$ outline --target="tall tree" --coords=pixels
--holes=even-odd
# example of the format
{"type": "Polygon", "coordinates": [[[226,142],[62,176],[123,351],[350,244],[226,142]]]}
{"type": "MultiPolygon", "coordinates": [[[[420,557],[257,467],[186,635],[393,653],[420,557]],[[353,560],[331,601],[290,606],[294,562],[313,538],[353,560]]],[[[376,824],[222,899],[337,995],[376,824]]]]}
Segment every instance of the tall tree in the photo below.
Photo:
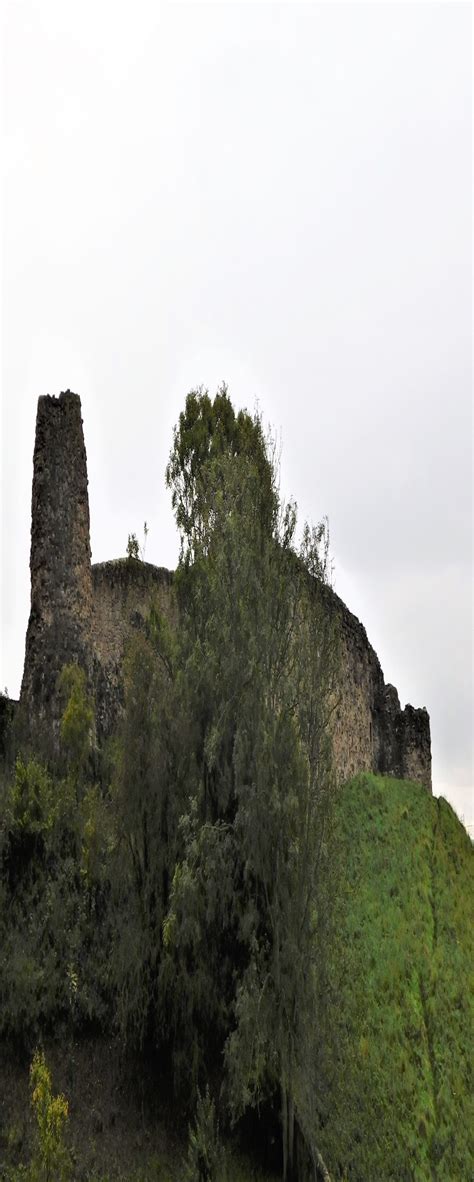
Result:
{"type": "Polygon", "coordinates": [[[252,466],[258,478],[260,512],[265,518],[267,529],[272,529],[277,502],[273,467],[269,455],[260,417],[241,410],[236,414],[228,395],[227,387],[223,383],[212,402],[207,391],[199,389],[190,392],[174,433],[173,446],[166,472],[167,482],[172,491],[172,502],[181,539],[181,558],[188,563],[207,554],[214,527],[217,495],[226,496],[226,466],[220,462],[241,458],[252,466]]]}
{"type": "MultiPolygon", "coordinates": [[[[196,757],[189,815],[183,826],[183,854],[175,874],[166,929],[168,954],[184,988],[175,989],[181,1011],[181,1029],[199,1029],[199,1010],[206,1005],[201,1031],[212,1029],[214,1052],[225,1045],[229,1104],[236,1117],[267,1094],[280,1093],[284,1176],[294,1170],[295,1111],[301,1131],[309,1138],[308,1089],[304,1087],[312,1059],[317,947],[318,890],[326,849],[326,830],[332,787],[328,718],[334,696],[335,642],[322,591],[328,570],[325,527],[305,531],[299,553],[295,546],[296,510],[279,502],[278,475],[258,417],[234,413],[224,389],[212,403],[205,392],[190,394],[175,437],[168,472],[181,539],[182,666],[196,725],[196,757]]],[[[204,1068],[205,1037],[191,1054],[197,1075],[204,1068]]]]}
{"type": "Polygon", "coordinates": [[[123,1035],[130,1046],[154,1048],[163,1037],[164,1014],[159,985],[162,945],[162,932],[176,860],[177,824],[182,807],[180,795],[181,773],[180,758],[186,756],[187,745],[180,733],[182,714],[178,704],[172,635],[156,611],[152,611],[146,630],[137,633],[129,647],[125,672],[125,712],[119,736],[113,793],[116,824],[112,877],[115,935],[112,971],[118,1022],[123,1035]]]}
{"type": "MultiPolygon", "coordinates": [[[[244,859],[245,906],[241,922],[248,948],[248,962],[239,984],[235,1007],[236,1025],[227,1042],[226,1057],[231,1083],[231,1105],[236,1116],[250,1103],[257,1103],[267,1091],[280,1091],[284,1177],[298,1175],[295,1153],[295,1129],[311,1146],[312,1114],[309,1101],[316,1089],[316,1018],[321,935],[324,925],[322,880],[326,870],[333,789],[329,719],[335,693],[335,640],[318,586],[308,574],[307,566],[296,562],[290,552],[286,576],[272,582],[273,596],[269,597],[268,634],[262,641],[266,652],[266,684],[261,685],[236,738],[234,760],[237,783],[238,808],[235,823],[238,845],[244,859]]],[[[314,541],[306,557],[320,562],[314,541]]],[[[278,556],[284,570],[284,550],[278,556]]]]}
{"type": "Polygon", "coordinates": [[[258,656],[255,646],[261,604],[258,556],[264,553],[277,501],[260,422],[242,412],[237,419],[225,392],[218,393],[214,409],[206,394],[189,395],[180,424],[182,435],[177,432],[168,472],[175,471],[174,503],[179,523],[185,520],[177,582],[180,607],[179,654],[180,683],[183,691],[181,703],[189,720],[187,734],[193,745],[193,758],[189,760],[186,793],[189,803],[181,824],[182,851],[174,879],[170,913],[165,928],[167,955],[163,968],[163,987],[167,989],[174,1014],[175,1066],[183,1066],[183,1077],[203,1083],[206,1065],[219,1059],[229,1027],[239,949],[237,902],[241,871],[234,824],[237,807],[233,758],[236,729],[246,691],[258,656]],[[191,472],[199,505],[195,513],[191,498],[182,517],[184,484],[191,472]],[[200,469],[190,453],[190,437],[203,438],[213,442],[201,451],[200,469]],[[179,467],[179,456],[185,455],[185,475],[179,467]],[[234,437],[240,432],[239,450],[234,437]],[[248,452],[242,441],[250,440],[248,452]]]}

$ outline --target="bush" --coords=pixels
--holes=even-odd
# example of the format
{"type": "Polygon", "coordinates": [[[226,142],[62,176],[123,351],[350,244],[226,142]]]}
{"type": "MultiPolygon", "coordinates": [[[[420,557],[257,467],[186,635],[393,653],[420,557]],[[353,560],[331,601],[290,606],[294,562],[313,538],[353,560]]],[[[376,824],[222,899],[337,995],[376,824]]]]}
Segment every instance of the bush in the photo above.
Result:
{"type": "Polygon", "coordinates": [[[4,786],[0,808],[0,997],[0,1036],[12,1037],[27,1049],[58,1022],[65,1022],[69,1031],[85,1021],[103,1021],[106,1015],[109,960],[107,858],[110,839],[107,810],[96,789],[88,788],[78,808],[71,778],[53,777],[39,762],[18,759],[12,781],[4,786]]]}
{"type": "Polygon", "coordinates": [[[195,1121],[194,1126],[190,1126],[188,1154],[185,1172],[185,1182],[225,1182],[227,1174],[224,1150],[220,1142],[218,1124],[215,1111],[215,1106],[207,1087],[204,1097],[198,1092],[195,1121]]]}
{"type": "Polygon", "coordinates": [[[68,1102],[62,1094],[52,1096],[51,1075],[43,1052],[36,1051],[30,1069],[31,1101],[36,1119],[36,1142],[33,1156],[29,1165],[21,1165],[8,1171],[6,1177],[6,1182],[69,1182],[72,1171],[71,1156],[64,1142],[64,1135],[68,1117],[68,1102]]]}
{"type": "Polygon", "coordinates": [[[37,1126],[37,1147],[30,1170],[31,1182],[67,1182],[71,1174],[71,1160],[69,1152],[64,1143],[64,1133],[68,1115],[68,1102],[62,1094],[52,1096],[51,1077],[43,1052],[36,1052],[30,1068],[30,1076],[32,1091],[32,1100],[37,1126]]]}

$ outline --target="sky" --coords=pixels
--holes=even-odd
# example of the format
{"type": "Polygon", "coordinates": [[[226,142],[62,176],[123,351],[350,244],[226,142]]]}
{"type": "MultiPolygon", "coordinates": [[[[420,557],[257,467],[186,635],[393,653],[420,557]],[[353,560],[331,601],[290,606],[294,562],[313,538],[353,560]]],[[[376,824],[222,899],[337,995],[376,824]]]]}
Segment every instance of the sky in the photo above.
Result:
{"type": "Polygon", "coordinates": [[[32,459],[37,397],[69,388],[81,394],[88,461],[93,562],[126,554],[127,535],[149,523],[146,560],[173,568],[179,546],[164,474],[176,421],[188,391],[202,385],[213,394],[223,380],[235,405],[258,409],[282,441],[281,494],[296,498],[301,522],[329,518],[335,589],[363,622],[386,675],[404,702],[427,707],[431,715],[434,793],[445,795],[469,826],[473,824],[472,427],[472,110],[471,5],[467,3],[184,3],[39,0],[4,0],[2,20],[2,279],[1,500],[2,514],[0,685],[19,695],[29,606],[29,562],[32,459]]]}

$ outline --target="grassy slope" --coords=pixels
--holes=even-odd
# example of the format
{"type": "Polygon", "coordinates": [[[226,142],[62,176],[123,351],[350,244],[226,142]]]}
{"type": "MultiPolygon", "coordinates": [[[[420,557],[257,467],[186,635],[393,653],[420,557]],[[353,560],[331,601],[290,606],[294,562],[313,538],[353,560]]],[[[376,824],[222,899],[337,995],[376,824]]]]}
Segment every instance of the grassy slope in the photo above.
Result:
{"type": "Polygon", "coordinates": [[[432,798],[416,785],[365,775],[346,785],[339,803],[340,838],[347,871],[332,964],[334,999],[328,1027],[329,1093],[318,1140],[336,1178],[346,1176],[353,1182],[404,1182],[465,1182],[474,1176],[474,1113],[472,1101],[473,1037],[472,973],[474,945],[474,889],[471,841],[448,803],[432,798]]]}
{"type": "MultiPolygon", "coordinates": [[[[334,1180],[345,1177],[354,1182],[468,1182],[474,1175],[472,1080],[473,1054],[472,970],[474,946],[474,892],[471,842],[447,802],[435,800],[415,785],[363,775],[344,788],[338,807],[340,851],[347,870],[331,957],[333,996],[321,1065],[321,1127],[316,1138],[334,1180]]],[[[172,1136],[152,1122],[149,1128],[140,1120],[138,1097],[131,1104],[116,1091],[120,1070],[114,1067],[112,1048],[95,1044],[76,1049],[72,1073],[64,1046],[48,1047],[55,1090],[64,1090],[71,1100],[70,1133],[81,1177],[174,1182],[181,1178],[185,1138],[172,1136]]],[[[0,1159],[25,1160],[31,1135],[27,1068],[4,1058],[0,1047],[0,1159]]],[[[262,1177],[249,1163],[232,1159],[229,1182],[245,1182],[262,1177]]]]}

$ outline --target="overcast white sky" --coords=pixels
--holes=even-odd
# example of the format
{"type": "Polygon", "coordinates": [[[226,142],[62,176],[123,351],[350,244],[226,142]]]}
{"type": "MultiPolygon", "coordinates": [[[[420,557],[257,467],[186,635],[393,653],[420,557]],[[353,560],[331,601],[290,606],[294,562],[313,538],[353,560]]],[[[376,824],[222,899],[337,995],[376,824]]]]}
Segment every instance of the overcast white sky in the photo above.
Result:
{"type": "Polygon", "coordinates": [[[364,623],[385,671],[405,702],[426,706],[431,714],[434,792],[444,794],[468,823],[473,821],[471,261],[471,4],[194,4],[109,0],[5,0],[3,12],[3,135],[2,600],[0,683],[19,694],[29,602],[29,544],[32,459],[37,396],[69,388],[81,393],[89,467],[93,561],[124,555],[128,533],[149,522],[147,560],[173,567],[179,550],[164,475],[174,425],[189,389],[203,383],[212,393],[224,378],[235,404],[259,408],[282,437],[282,492],[296,497],[302,518],[329,516],[337,591],[364,623]]]}

